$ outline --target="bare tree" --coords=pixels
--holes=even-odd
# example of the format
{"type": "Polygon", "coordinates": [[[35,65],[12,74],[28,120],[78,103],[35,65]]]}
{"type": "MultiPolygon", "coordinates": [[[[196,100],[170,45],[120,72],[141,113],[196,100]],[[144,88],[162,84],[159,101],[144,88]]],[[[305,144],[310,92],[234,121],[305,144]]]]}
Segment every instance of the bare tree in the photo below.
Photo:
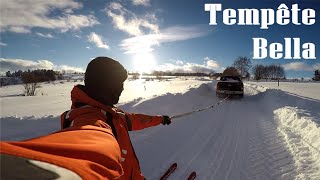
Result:
{"type": "Polygon", "coordinates": [[[266,68],[262,65],[259,64],[254,66],[252,71],[254,76],[255,81],[256,80],[259,80],[263,78],[264,76],[264,68],[266,68]]]}
{"type": "Polygon", "coordinates": [[[139,79],[140,75],[139,73],[132,73],[132,79],[135,80],[139,79]]]}
{"type": "Polygon", "coordinates": [[[39,92],[38,88],[40,88],[39,84],[37,83],[39,82],[37,77],[34,74],[30,73],[26,73],[22,75],[22,80],[24,84],[23,83],[24,91],[25,96],[34,96],[39,92]]]}
{"type": "Polygon", "coordinates": [[[233,66],[234,67],[237,69],[241,77],[245,77],[247,73],[249,73],[250,68],[252,67],[251,62],[251,61],[248,57],[242,56],[240,56],[234,61],[233,66]]]}
{"type": "Polygon", "coordinates": [[[279,65],[277,67],[276,73],[276,77],[277,79],[286,78],[284,68],[279,65]]]}
{"type": "Polygon", "coordinates": [[[156,79],[160,81],[163,80],[163,75],[164,77],[165,72],[161,71],[154,71],[153,73],[156,77],[156,79]]]}
{"type": "Polygon", "coordinates": [[[268,65],[266,66],[259,64],[255,66],[254,66],[252,71],[256,80],[265,79],[271,79],[275,80],[283,78],[285,78],[285,73],[284,68],[278,65],[268,65]]]}

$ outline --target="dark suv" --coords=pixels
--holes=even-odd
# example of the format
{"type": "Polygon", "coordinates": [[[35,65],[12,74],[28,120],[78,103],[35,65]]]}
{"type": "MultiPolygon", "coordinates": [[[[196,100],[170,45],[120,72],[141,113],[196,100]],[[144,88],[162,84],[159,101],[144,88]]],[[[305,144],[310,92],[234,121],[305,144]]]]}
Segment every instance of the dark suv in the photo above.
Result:
{"type": "Polygon", "coordinates": [[[239,77],[237,76],[222,76],[216,85],[216,95],[219,97],[223,97],[227,95],[236,95],[242,97],[243,97],[244,91],[244,87],[243,83],[239,77]]]}

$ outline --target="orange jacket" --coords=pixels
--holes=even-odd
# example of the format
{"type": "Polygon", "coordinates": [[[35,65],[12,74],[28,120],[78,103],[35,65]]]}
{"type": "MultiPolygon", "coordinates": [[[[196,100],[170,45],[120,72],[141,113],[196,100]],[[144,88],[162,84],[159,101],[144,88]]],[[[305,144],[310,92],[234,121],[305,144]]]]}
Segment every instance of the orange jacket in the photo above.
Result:
{"type": "Polygon", "coordinates": [[[159,125],[163,120],[162,116],[149,116],[141,114],[134,114],[126,113],[114,107],[106,106],[91,98],[83,91],[81,90],[81,86],[75,86],[71,92],[72,106],[71,110],[66,112],[61,115],[61,124],[65,129],[49,135],[33,139],[20,142],[1,142],[1,153],[9,154],[51,163],[71,170],[79,175],[84,179],[145,179],[140,170],[139,163],[131,143],[128,131],[133,130],[137,130],[152,126],[159,125]],[[111,119],[113,126],[108,122],[111,119]]]}

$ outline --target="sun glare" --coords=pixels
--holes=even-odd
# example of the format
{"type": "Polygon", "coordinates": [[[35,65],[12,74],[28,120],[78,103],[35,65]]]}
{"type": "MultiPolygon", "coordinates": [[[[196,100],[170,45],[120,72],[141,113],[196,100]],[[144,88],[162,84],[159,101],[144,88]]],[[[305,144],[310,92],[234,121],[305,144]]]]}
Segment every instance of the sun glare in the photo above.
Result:
{"type": "Polygon", "coordinates": [[[151,53],[140,53],[135,55],[133,61],[134,65],[134,69],[140,73],[151,73],[151,72],[154,68],[156,65],[156,61],[154,57],[151,53]]]}

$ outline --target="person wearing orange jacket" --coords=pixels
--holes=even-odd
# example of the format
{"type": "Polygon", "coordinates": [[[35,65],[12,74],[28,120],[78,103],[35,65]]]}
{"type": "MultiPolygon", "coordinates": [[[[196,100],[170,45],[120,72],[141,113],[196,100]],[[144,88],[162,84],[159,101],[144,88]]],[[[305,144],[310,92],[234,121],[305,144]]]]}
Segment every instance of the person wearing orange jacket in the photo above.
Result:
{"type": "Polygon", "coordinates": [[[128,131],[139,130],[161,124],[168,125],[172,122],[168,116],[152,116],[141,114],[127,113],[115,107],[123,90],[123,83],[127,78],[127,72],[123,66],[118,62],[108,57],[97,57],[88,64],[85,74],[85,85],[78,85],[73,88],[71,92],[71,96],[72,104],[71,109],[65,112],[61,116],[61,124],[62,130],[48,135],[28,140],[17,142],[1,142],[1,163],[4,167],[1,172],[1,177],[14,178],[16,177],[30,179],[47,177],[56,177],[58,172],[65,172],[61,173],[72,179],[78,178],[83,179],[146,179],[141,172],[139,163],[130,140],[128,131]],[[52,174],[42,169],[55,169],[52,174]],[[42,167],[41,169],[32,167],[33,164],[42,167]]]}

